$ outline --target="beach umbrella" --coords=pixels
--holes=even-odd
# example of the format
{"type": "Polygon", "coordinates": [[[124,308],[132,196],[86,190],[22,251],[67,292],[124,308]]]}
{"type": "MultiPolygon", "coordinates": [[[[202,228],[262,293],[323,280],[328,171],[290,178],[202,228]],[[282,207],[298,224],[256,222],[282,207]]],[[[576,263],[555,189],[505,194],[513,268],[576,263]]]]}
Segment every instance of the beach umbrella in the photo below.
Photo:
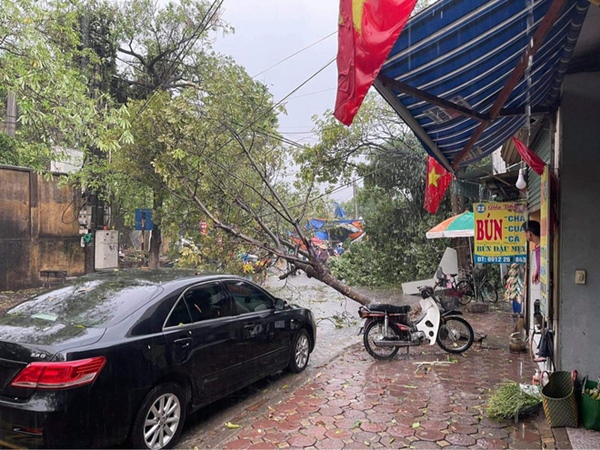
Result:
{"type": "Polygon", "coordinates": [[[474,237],[474,214],[468,211],[461,214],[450,217],[429,230],[426,234],[427,239],[444,238],[467,237],[474,237]]]}

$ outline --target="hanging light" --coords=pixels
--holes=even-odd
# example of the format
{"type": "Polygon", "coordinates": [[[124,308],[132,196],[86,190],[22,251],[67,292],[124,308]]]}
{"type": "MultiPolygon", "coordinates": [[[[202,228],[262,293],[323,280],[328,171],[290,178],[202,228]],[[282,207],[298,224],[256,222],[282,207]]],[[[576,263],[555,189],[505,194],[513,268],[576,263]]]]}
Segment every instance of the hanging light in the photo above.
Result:
{"type": "Polygon", "coordinates": [[[524,176],[524,169],[520,168],[518,178],[515,185],[519,190],[525,189],[527,187],[527,183],[524,176]]]}

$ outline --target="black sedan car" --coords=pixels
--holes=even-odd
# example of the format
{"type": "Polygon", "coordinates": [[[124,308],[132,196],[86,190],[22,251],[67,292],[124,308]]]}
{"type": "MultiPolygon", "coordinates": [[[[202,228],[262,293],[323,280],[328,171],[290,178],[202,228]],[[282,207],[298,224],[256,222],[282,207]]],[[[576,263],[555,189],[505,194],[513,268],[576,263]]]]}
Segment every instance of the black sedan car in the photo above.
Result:
{"type": "Polygon", "coordinates": [[[224,275],[192,275],[173,270],[157,271],[122,271],[87,276],[18,305],[1,315],[0,320],[0,445],[31,448],[76,448],[107,447],[127,442],[136,448],[169,448],[176,444],[187,415],[201,407],[266,376],[287,368],[293,372],[300,372],[306,367],[315,343],[316,326],[310,310],[289,305],[244,278],[224,275]]]}

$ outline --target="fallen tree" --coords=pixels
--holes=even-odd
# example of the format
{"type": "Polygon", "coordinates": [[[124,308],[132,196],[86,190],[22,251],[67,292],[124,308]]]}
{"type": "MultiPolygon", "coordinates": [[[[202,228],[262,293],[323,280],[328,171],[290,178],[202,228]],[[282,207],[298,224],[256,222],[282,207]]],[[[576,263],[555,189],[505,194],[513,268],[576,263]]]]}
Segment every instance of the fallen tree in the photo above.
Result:
{"type": "MultiPolygon", "coordinates": [[[[326,265],[318,259],[316,251],[302,226],[312,205],[322,197],[316,188],[316,177],[303,180],[300,197],[290,185],[282,181],[282,173],[294,149],[282,144],[276,133],[275,108],[265,87],[248,79],[243,85],[233,89],[231,85],[217,84],[209,90],[220,99],[214,103],[189,91],[176,98],[162,98],[159,104],[145,102],[138,112],[132,106],[132,113],[137,115],[140,123],[155,123],[152,129],[144,128],[144,132],[154,134],[144,138],[161,144],[162,151],[154,154],[152,163],[153,173],[147,176],[159,176],[164,190],[170,194],[169,204],[185,205],[186,222],[192,224],[205,220],[215,229],[220,230],[236,242],[289,262],[290,269],[281,275],[283,279],[298,269],[361,304],[369,304],[369,298],[332,275],[326,265]],[[303,244],[299,246],[288,237],[291,231],[303,244]]],[[[162,213],[163,220],[182,223],[182,218],[175,214],[169,215],[168,205],[162,213]]],[[[135,137],[136,124],[131,129],[135,137]]]]}

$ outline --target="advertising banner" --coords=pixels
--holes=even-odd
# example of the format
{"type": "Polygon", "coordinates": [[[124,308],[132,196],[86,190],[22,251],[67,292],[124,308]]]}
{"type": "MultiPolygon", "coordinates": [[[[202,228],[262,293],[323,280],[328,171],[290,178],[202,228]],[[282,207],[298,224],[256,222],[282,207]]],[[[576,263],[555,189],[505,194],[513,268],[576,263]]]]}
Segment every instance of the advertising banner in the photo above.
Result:
{"type": "Polygon", "coordinates": [[[527,244],[524,232],[521,227],[526,220],[526,204],[521,202],[488,202],[486,203],[474,203],[474,234],[474,263],[525,263],[527,259],[527,244]]]}

